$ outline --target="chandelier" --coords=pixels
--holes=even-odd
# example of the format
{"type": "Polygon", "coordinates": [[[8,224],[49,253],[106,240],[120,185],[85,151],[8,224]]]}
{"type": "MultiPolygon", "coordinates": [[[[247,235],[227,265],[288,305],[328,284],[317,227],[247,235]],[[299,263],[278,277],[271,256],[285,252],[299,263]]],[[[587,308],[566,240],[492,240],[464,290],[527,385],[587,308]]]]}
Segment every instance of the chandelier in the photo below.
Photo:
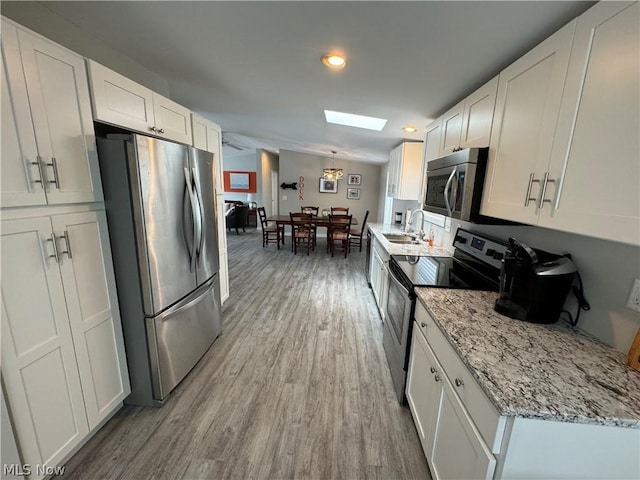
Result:
{"type": "Polygon", "coordinates": [[[332,168],[323,168],[323,178],[330,180],[337,180],[343,178],[344,174],[343,169],[339,168],[335,168],[335,154],[338,153],[334,150],[332,150],[332,168]]]}

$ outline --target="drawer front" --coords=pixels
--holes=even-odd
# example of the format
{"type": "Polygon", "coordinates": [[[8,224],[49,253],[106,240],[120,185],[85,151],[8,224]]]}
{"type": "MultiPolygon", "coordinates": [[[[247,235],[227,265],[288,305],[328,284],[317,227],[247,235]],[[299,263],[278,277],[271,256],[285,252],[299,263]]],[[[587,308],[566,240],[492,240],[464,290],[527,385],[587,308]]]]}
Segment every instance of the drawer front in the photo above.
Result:
{"type": "Polygon", "coordinates": [[[443,368],[445,374],[450,381],[484,440],[494,453],[499,452],[506,419],[500,415],[469,371],[435,322],[420,302],[418,302],[415,311],[415,317],[416,321],[443,368]]]}
{"type": "Polygon", "coordinates": [[[389,260],[389,254],[384,248],[379,240],[375,239],[375,236],[374,239],[373,247],[376,252],[383,262],[385,262],[389,260]]]}

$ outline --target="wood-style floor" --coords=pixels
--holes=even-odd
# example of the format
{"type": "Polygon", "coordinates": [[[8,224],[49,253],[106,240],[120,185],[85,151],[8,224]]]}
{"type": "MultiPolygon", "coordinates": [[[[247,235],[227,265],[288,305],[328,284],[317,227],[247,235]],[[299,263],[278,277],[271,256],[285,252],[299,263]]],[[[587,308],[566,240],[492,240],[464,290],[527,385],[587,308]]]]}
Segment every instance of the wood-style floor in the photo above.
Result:
{"type": "Polygon", "coordinates": [[[223,307],[223,331],[217,341],[161,408],[124,406],[67,464],[64,478],[181,479],[430,479],[428,469],[408,407],[399,405],[394,393],[382,345],[382,324],[365,277],[365,252],[352,252],[347,259],[326,254],[324,240],[320,238],[316,252],[294,256],[289,245],[278,251],[273,244],[263,249],[259,230],[228,234],[231,295],[223,307]]]}

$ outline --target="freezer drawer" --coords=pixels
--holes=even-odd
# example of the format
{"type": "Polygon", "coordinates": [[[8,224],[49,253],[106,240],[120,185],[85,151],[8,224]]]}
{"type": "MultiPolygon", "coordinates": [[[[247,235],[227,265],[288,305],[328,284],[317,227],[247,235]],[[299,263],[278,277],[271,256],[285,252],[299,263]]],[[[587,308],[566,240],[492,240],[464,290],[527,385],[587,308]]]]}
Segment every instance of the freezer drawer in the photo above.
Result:
{"type": "Polygon", "coordinates": [[[145,318],[148,338],[154,400],[162,401],[189,372],[208,349],[220,333],[221,325],[221,311],[219,278],[217,273],[207,282],[175,306],[155,317],[145,318]]]}

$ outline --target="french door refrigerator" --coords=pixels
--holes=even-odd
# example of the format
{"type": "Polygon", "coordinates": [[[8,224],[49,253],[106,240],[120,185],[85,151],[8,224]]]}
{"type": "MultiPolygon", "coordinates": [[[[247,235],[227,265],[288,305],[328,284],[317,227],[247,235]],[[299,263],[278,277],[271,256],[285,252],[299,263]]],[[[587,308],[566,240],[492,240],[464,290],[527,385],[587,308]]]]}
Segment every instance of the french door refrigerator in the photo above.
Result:
{"type": "Polygon", "coordinates": [[[132,391],[125,403],[139,405],[160,405],[177,384],[184,378],[217,338],[221,328],[221,311],[215,199],[213,154],[179,144],[136,134],[111,134],[98,139],[98,150],[125,342],[132,391]]]}

